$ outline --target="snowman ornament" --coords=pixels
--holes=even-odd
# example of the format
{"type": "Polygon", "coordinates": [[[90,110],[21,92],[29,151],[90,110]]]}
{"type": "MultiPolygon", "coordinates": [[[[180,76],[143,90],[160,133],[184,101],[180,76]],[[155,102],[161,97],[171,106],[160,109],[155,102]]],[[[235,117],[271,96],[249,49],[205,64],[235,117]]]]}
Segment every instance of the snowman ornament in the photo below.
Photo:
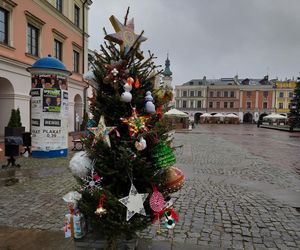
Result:
{"type": "Polygon", "coordinates": [[[121,101],[126,102],[131,102],[132,98],[132,94],[130,92],[132,89],[132,84],[133,80],[130,76],[127,80],[127,81],[123,87],[124,89],[124,91],[121,96],[121,101]]]}
{"type": "Polygon", "coordinates": [[[145,99],[146,103],[145,106],[146,112],[150,113],[154,113],[156,112],[155,107],[155,105],[153,103],[153,99],[152,95],[150,91],[148,91],[147,90],[145,99]]]}

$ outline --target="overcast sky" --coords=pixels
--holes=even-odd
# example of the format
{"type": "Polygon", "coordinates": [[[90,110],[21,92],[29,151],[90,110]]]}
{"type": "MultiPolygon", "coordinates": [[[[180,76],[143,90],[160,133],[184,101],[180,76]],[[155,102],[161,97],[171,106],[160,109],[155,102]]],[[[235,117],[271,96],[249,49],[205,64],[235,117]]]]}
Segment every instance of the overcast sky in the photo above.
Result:
{"type": "Polygon", "coordinates": [[[269,73],[270,78],[277,78],[282,79],[300,76],[300,0],[94,0],[89,12],[89,48],[97,51],[104,40],[103,27],[105,27],[108,33],[115,33],[109,19],[110,15],[115,15],[122,23],[128,6],[130,6],[130,13],[129,18],[134,17],[135,25],[135,33],[140,33],[143,29],[148,40],[142,43],[141,49],[145,52],[149,49],[158,57],[156,64],[164,64],[168,52],[173,74],[173,84],[178,85],[195,78],[211,78],[232,77],[237,74],[241,78],[261,78],[269,73]]]}

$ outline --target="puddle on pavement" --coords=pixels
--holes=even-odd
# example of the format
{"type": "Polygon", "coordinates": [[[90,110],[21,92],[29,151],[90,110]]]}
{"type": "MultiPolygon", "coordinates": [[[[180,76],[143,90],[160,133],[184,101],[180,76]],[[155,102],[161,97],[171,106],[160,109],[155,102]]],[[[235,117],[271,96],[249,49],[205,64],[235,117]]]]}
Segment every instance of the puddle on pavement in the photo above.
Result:
{"type": "Polygon", "coordinates": [[[60,174],[67,171],[67,168],[58,168],[44,167],[46,168],[30,169],[14,168],[0,169],[0,187],[3,186],[11,186],[18,183],[23,183],[32,179],[42,178],[55,175],[60,174]]]}

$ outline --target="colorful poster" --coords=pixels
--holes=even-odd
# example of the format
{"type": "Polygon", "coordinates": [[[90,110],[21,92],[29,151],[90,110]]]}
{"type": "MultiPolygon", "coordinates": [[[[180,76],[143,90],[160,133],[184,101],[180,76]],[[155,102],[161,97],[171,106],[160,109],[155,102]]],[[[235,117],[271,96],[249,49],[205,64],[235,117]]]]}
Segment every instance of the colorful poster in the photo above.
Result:
{"type": "Polygon", "coordinates": [[[51,152],[57,152],[58,156],[60,154],[65,156],[68,148],[68,97],[66,76],[44,74],[36,75],[36,74],[32,76],[32,83],[34,87],[31,90],[31,120],[32,148],[33,154],[39,155],[35,152],[45,152],[51,154],[51,152]]]}

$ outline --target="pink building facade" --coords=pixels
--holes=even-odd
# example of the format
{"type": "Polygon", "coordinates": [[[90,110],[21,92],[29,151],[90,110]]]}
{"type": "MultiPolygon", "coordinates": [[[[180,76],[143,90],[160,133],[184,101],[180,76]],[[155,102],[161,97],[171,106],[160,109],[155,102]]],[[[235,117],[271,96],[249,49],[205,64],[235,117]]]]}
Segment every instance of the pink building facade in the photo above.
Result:
{"type": "Polygon", "coordinates": [[[87,70],[88,37],[87,28],[87,18],[89,6],[93,3],[91,1],[77,0],[63,0],[59,1],[49,0],[0,0],[0,106],[5,108],[0,108],[0,136],[3,136],[4,128],[8,122],[10,114],[12,108],[19,108],[21,112],[21,120],[27,131],[29,131],[30,123],[30,96],[31,82],[30,75],[25,69],[31,66],[37,59],[51,55],[61,60],[68,70],[72,72],[69,82],[69,131],[74,131],[82,118],[85,107],[85,102],[86,98],[89,94],[87,82],[84,81],[83,75],[87,70]],[[79,117],[79,121],[75,119],[76,116],[79,117]]]}

